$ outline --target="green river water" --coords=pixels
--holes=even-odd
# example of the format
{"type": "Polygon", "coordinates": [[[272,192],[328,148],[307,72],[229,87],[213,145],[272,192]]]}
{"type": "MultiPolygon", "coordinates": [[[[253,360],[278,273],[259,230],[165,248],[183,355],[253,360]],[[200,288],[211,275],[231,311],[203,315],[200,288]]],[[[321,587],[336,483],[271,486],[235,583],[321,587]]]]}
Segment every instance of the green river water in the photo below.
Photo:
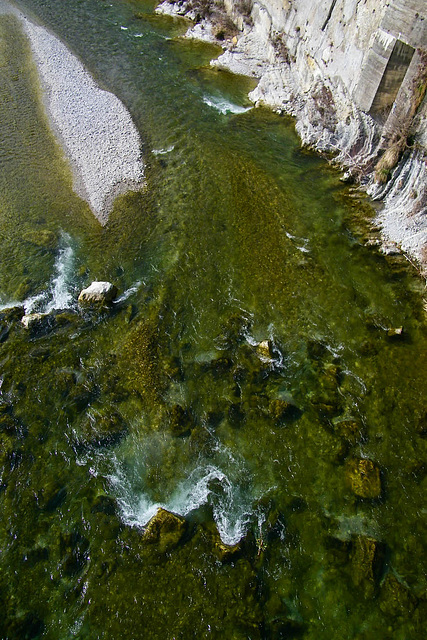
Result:
{"type": "Polygon", "coordinates": [[[144,191],[119,198],[104,229],[73,191],[70,169],[48,127],[28,44],[15,17],[0,14],[0,319],[0,516],[0,638],[259,639],[301,638],[305,640],[380,639],[416,640],[427,636],[426,567],[426,328],[422,282],[403,257],[384,257],[365,243],[373,213],[368,202],[354,198],[325,160],[301,149],[291,120],[262,109],[248,109],[253,81],[210,69],[208,62],[222,51],[217,47],[181,39],[188,22],[154,15],[154,2],[131,0],[27,0],[18,5],[26,15],[54,31],[84,63],[101,86],[114,92],[127,106],[141,134],[147,181],[144,191]],[[122,296],[110,311],[78,312],[77,295],[91,280],[111,280],[122,296]],[[25,331],[11,307],[19,303],[29,310],[51,312],[51,324],[42,331],[25,331]],[[160,505],[186,519],[149,539],[143,529],[160,505]],[[264,358],[257,344],[268,339],[270,353],[264,358]],[[402,336],[389,330],[404,326],[402,336]]]}

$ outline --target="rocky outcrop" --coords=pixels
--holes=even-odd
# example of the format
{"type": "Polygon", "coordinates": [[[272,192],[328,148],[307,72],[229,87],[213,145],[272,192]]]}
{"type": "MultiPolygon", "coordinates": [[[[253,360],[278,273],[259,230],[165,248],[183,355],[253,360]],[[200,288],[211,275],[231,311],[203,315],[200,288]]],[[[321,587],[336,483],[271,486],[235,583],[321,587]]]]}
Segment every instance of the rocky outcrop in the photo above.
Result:
{"type": "MultiPolygon", "coordinates": [[[[346,178],[358,181],[371,196],[384,204],[378,215],[378,222],[388,247],[392,243],[412,257],[422,269],[427,270],[427,176],[426,159],[427,137],[427,56],[425,50],[427,39],[427,24],[425,4],[422,0],[364,0],[332,0],[321,4],[302,0],[246,0],[224,0],[225,11],[239,30],[237,37],[229,29],[229,38],[223,42],[224,53],[210,64],[259,79],[258,85],[250,95],[252,101],[295,116],[297,130],[303,144],[334,155],[334,161],[346,170],[346,178]]],[[[216,32],[203,17],[208,14],[218,21],[218,2],[209,2],[210,11],[197,12],[198,0],[181,1],[174,5],[166,4],[167,12],[175,11],[200,21],[188,36],[209,39],[216,32]]]]}

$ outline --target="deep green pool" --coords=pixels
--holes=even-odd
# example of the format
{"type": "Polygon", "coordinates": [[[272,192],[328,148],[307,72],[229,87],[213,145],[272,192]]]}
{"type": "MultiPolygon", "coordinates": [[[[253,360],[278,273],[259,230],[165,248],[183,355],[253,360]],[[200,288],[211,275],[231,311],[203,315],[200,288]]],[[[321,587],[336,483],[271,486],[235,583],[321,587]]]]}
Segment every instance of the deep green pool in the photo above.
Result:
{"type": "Polygon", "coordinates": [[[28,46],[14,17],[0,15],[0,395],[0,564],[0,638],[214,639],[417,640],[426,635],[426,518],[427,341],[422,282],[403,257],[385,257],[365,244],[373,212],[366,201],[355,199],[324,159],[301,149],[291,121],[261,109],[247,109],[252,81],[208,68],[220,48],[181,39],[187,22],[153,15],[154,3],[134,0],[27,0],[18,4],[28,16],[52,29],[87,66],[101,86],[114,92],[127,105],[141,134],[147,177],[146,190],[119,198],[107,226],[102,229],[86,205],[73,193],[70,169],[47,126],[28,46]],[[77,314],[77,292],[92,281],[107,279],[117,284],[121,298],[110,312],[77,314]],[[160,505],[186,518],[185,532],[173,545],[146,541],[142,528],[160,505]],[[41,331],[27,332],[7,307],[20,303],[35,311],[51,311],[52,323],[41,331]],[[270,354],[264,359],[257,344],[268,339],[270,354]]]}

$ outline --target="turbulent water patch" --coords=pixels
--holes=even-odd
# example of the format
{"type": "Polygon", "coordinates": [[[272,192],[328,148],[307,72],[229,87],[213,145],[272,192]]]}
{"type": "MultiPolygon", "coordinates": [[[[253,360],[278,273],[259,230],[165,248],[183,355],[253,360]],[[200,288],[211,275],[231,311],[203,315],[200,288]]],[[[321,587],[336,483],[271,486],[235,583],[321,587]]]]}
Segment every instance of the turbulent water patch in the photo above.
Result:
{"type": "Polygon", "coordinates": [[[43,313],[47,314],[55,310],[68,309],[76,306],[76,297],[77,289],[75,273],[75,255],[70,235],[63,232],[57,253],[54,266],[54,275],[49,286],[44,291],[29,298],[24,301],[24,309],[27,314],[34,312],[43,313]]]}
{"type": "Polygon", "coordinates": [[[255,521],[253,509],[253,497],[242,486],[249,478],[242,462],[233,457],[232,452],[220,447],[222,461],[217,465],[200,462],[164,501],[154,501],[145,493],[135,487],[125,469],[117,458],[113,458],[115,471],[108,475],[108,480],[118,500],[124,522],[132,526],[144,528],[160,507],[183,516],[188,516],[202,507],[206,506],[210,507],[222,541],[228,545],[235,545],[244,537],[248,530],[249,525],[255,521]]]}
{"type": "Polygon", "coordinates": [[[215,109],[224,115],[228,113],[235,114],[240,114],[249,111],[252,107],[242,107],[234,104],[230,102],[223,98],[212,96],[203,96],[203,102],[209,106],[215,109]]]}

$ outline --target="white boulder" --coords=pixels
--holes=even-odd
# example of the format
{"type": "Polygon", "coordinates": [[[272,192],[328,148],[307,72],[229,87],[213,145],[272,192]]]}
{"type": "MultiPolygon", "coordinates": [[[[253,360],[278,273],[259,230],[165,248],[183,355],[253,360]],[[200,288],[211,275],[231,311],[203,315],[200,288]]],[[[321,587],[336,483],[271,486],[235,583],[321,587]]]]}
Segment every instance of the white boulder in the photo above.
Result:
{"type": "Polygon", "coordinates": [[[116,286],[109,282],[95,281],[87,288],[82,290],[79,296],[78,301],[80,305],[85,305],[92,306],[90,305],[100,306],[107,305],[113,302],[117,295],[118,290],[116,286]]]}

